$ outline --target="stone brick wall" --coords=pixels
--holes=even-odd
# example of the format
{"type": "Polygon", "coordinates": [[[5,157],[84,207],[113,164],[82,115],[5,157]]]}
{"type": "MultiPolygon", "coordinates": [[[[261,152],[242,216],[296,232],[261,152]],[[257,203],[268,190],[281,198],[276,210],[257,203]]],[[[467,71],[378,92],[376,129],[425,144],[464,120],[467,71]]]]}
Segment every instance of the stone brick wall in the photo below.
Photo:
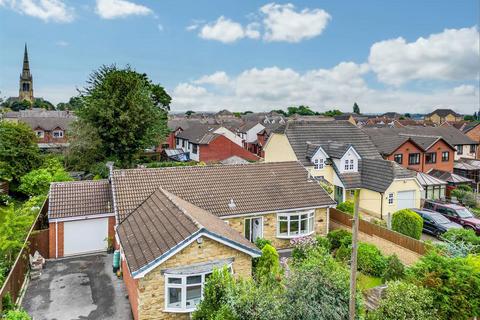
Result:
{"type": "Polygon", "coordinates": [[[49,223],[49,257],[52,258],[63,257],[64,253],[64,227],[63,222],[59,222],[58,224],[55,223],[49,223]],[[56,226],[58,225],[58,257],[56,253],[57,249],[57,242],[56,235],[57,237],[56,226]]]}
{"type": "MultiPolygon", "coordinates": [[[[270,213],[268,214],[262,215],[263,219],[263,238],[270,240],[275,248],[280,249],[290,248],[290,239],[285,239],[277,238],[277,213],[270,213]]],[[[326,208],[317,208],[315,214],[315,234],[320,235],[324,235],[327,233],[327,229],[326,208]]],[[[239,232],[244,236],[244,223],[245,217],[239,217],[235,218],[227,218],[225,219],[231,227],[239,232]]]]}
{"type": "Polygon", "coordinates": [[[203,242],[200,244],[195,241],[142,278],[138,280],[138,291],[139,295],[138,306],[138,319],[144,320],[163,319],[190,319],[189,313],[176,313],[164,312],[165,293],[164,278],[161,271],[167,268],[186,266],[197,263],[207,262],[213,260],[234,258],[233,266],[233,271],[236,276],[243,277],[250,277],[252,272],[251,265],[251,257],[246,254],[206,237],[203,237],[203,242]]]}

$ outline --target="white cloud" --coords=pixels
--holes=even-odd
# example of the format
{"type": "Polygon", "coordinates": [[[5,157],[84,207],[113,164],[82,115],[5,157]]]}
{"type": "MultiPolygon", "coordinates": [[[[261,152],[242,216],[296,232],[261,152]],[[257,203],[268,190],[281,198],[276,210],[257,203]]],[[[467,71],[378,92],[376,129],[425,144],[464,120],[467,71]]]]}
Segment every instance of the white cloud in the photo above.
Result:
{"type": "Polygon", "coordinates": [[[355,101],[359,104],[362,112],[384,112],[386,105],[389,110],[401,112],[408,110],[415,110],[419,112],[426,112],[439,105],[447,105],[467,113],[479,109],[479,94],[477,90],[471,91],[469,85],[456,90],[462,91],[466,94],[451,94],[455,89],[436,90],[422,93],[393,89],[382,90],[369,87],[364,79],[365,74],[369,71],[368,65],[349,62],[343,62],[330,69],[316,69],[308,70],[302,73],[290,68],[280,68],[275,66],[261,69],[257,68],[248,69],[237,75],[229,75],[221,71],[200,78],[190,83],[181,83],[173,91],[173,102],[172,106],[174,111],[197,110],[219,110],[225,108],[235,111],[250,109],[261,111],[267,111],[276,108],[283,108],[293,105],[308,105],[319,111],[323,111],[333,108],[339,108],[345,111],[351,111],[352,106],[355,101]],[[196,84],[212,84],[225,83],[228,78],[228,85],[216,87],[209,90],[196,84]]]}
{"type": "Polygon", "coordinates": [[[164,29],[163,25],[162,24],[158,24],[157,27],[159,31],[163,31],[164,29]]]}
{"type": "Polygon", "coordinates": [[[223,71],[219,71],[212,74],[203,76],[193,82],[193,83],[198,84],[206,84],[221,85],[225,85],[229,83],[229,78],[225,72],[223,71]]]}
{"type": "Polygon", "coordinates": [[[475,86],[471,85],[461,85],[456,87],[454,87],[452,92],[453,94],[458,96],[467,95],[474,95],[478,94],[476,89],[475,86]]]}
{"type": "Polygon", "coordinates": [[[0,6],[8,7],[19,13],[38,18],[46,22],[68,23],[74,20],[74,9],[65,5],[64,1],[58,0],[5,0],[0,2],[0,6]]]}
{"type": "Polygon", "coordinates": [[[478,78],[480,68],[479,33],[476,27],[459,29],[447,29],[440,33],[431,35],[427,38],[422,37],[413,42],[408,43],[404,38],[400,38],[378,42],[372,45],[369,57],[369,62],[373,71],[377,74],[379,80],[387,84],[400,85],[410,80],[426,79],[431,80],[462,80],[478,78]]]}
{"type": "Polygon", "coordinates": [[[58,42],[57,40],[56,45],[60,47],[65,47],[69,46],[69,42],[61,40],[59,41],[58,42]]]}
{"type": "Polygon", "coordinates": [[[295,6],[289,3],[284,5],[274,3],[270,3],[260,8],[260,12],[264,15],[263,22],[265,29],[264,39],[267,41],[275,41],[298,42],[318,36],[322,33],[331,17],[327,12],[321,9],[304,9],[299,12],[295,11],[295,6]]]}
{"type": "Polygon", "coordinates": [[[213,40],[219,41],[225,43],[231,43],[243,38],[258,38],[259,34],[255,32],[252,25],[248,28],[244,28],[241,24],[233,21],[224,17],[225,16],[220,16],[215,22],[204,25],[199,32],[199,36],[204,39],[213,40]]]}
{"type": "Polygon", "coordinates": [[[145,6],[134,3],[130,1],[122,0],[97,0],[95,12],[101,17],[105,19],[110,19],[121,18],[126,17],[132,15],[148,15],[154,13],[151,9],[145,6]]]}
{"type": "Polygon", "coordinates": [[[199,25],[197,24],[193,24],[186,27],[187,32],[188,31],[192,31],[198,29],[199,25]]]}

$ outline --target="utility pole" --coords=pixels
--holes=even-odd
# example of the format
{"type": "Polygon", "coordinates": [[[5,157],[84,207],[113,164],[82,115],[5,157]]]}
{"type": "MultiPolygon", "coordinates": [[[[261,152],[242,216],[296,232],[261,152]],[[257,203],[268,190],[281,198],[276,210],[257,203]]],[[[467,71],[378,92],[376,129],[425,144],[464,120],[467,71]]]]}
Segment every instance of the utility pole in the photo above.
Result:
{"type": "Polygon", "coordinates": [[[354,320],[356,315],[356,284],[357,264],[358,242],[358,236],[359,214],[359,201],[360,189],[355,189],[354,194],[354,215],[352,225],[352,244],[351,265],[350,288],[349,311],[349,319],[354,320]]]}

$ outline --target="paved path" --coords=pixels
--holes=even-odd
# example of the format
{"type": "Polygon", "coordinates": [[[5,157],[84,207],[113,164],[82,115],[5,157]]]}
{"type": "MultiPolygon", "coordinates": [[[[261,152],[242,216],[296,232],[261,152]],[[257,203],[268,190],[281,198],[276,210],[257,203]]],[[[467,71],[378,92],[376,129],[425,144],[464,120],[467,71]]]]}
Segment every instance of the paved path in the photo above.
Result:
{"type": "Polygon", "coordinates": [[[62,320],[79,319],[128,320],[132,319],[130,306],[123,281],[116,278],[111,268],[112,255],[102,254],[93,255],[57,260],[47,261],[41,277],[30,281],[22,302],[22,307],[31,315],[34,320],[62,320]]]}

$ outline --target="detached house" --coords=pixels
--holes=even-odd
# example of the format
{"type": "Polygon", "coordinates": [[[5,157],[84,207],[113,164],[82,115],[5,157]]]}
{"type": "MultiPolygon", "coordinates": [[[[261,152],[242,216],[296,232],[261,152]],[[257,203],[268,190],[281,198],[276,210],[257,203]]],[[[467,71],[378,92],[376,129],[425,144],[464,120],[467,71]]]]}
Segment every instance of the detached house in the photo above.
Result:
{"type": "Polygon", "coordinates": [[[102,250],[106,248],[96,244],[101,237],[106,238],[111,232],[110,221],[115,221],[115,242],[121,253],[121,268],[135,319],[188,319],[202,297],[204,283],[215,268],[227,267],[235,276],[250,277],[252,258],[257,257],[262,253],[252,243],[260,237],[270,240],[277,249],[290,248],[290,239],[307,235],[324,235],[328,232],[329,210],[335,203],[319,184],[308,173],[299,162],[291,162],[203,166],[148,169],[111,170],[109,181],[83,181],[81,187],[72,182],[51,185],[49,215],[51,237],[56,236],[56,240],[49,242],[53,251],[63,243],[63,252],[58,249],[57,257],[102,250]],[[66,243],[75,238],[77,245],[76,249],[66,243]],[[85,225],[96,226],[90,231],[86,230],[85,225]],[[95,241],[85,238],[95,233],[95,241]],[[80,223],[79,229],[74,228],[74,223],[80,223]],[[99,187],[99,192],[92,191],[99,187]]]}
{"type": "Polygon", "coordinates": [[[439,125],[446,121],[453,122],[455,122],[463,120],[463,116],[459,114],[451,109],[437,109],[432,112],[427,114],[424,116],[424,120],[431,121],[439,125]]]}
{"type": "Polygon", "coordinates": [[[351,199],[355,189],[360,189],[360,200],[359,205],[362,212],[381,218],[386,218],[390,214],[402,208],[419,208],[422,188],[417,179],[415,172],[403,168],[395,162],[382,159],[367,135],[351,123],[344,121],[334,122],[288,122],[283,130],[277,130],[269,139],[265,148],[265,159],[268,162],[287,161],[298,160],[309,170],[310,175],[332,187],[332,196],[337,203],[351,199]]]}

